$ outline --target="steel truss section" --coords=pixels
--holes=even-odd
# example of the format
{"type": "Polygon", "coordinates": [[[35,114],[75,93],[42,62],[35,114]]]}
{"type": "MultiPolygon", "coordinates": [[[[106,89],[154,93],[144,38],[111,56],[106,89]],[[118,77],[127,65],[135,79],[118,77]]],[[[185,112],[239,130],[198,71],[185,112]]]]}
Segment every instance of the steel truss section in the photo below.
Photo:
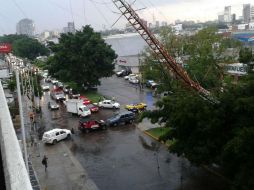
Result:
{"type": "Polygon", "coordinates": [[[174,59],[168,53],[161,42],[152,34],[139,16],[133,8],[127,3],[123,0],[112,0],[115,5],[120,11],[122,14],[129,22],[135,29],[146,42],[153,51],[157,57],[159,62],[165,66],[166,68],[174,74],[176,78],[181,80],[182,81],[188,86],[200,93],[200,95],[209,100],[213,102],[215,102],[215,100],[210,96],[210,92],[205,89],[198,83],[192,80],[182,66],[176,63],[174,59]]]}

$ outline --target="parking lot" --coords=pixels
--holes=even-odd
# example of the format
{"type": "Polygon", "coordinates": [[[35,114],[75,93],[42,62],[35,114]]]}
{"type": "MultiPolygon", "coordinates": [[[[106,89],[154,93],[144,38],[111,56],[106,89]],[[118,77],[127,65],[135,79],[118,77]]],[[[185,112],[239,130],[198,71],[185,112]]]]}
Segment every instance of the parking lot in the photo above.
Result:
{"type": "MultiPolygon", "coordinates": [[[[80,162],[90,177],[100,189],[104,190],[115,189],[124,190],[131,189],[135,190],[150,189],[162,190],[175,189],[193,189],[197,190],[206,189],[226,189],[221,183],[218,178],[201,169],[190,165],[185,159],[179,158],[175,155],[169,153],[166,147],[146,136],[137,126],[137,124],[132,124],[122,125],[118,127],[111,127],[107,130],[101,130],[88,133],[89,134],[78,132],[78,117],[66,112],[66,109],[63,103],[59,103],[60,110],[50,111],[47,106],[50,96],[49,92],[44,92],[41,102],[44,122],[43,124],[47,130],[54,128],[64,128],[68,129],[75,128],[75,133],[72,140],[60,142],[58,143],[64,143],[70,149],[73,154],[80,162]]],[[[112,77],[113,78],[103,79],[100,86],[97,91],[107,97],[115,97],[117,101],[121,104],[121,111],[125,104],[136,102],[143,102],[147,103],[149,109],[153,109],[154,100],[150,91],[146,89],[140,90],[138,86],[130,84],[122,78],[112,77]]],[[[98,113],[92,114],[90,118],[102,119],[105,120],[120,110],[101,109],[98,113]]],[[[46,148],[54,149],[54,146],[49,146],[46,148]]]]}

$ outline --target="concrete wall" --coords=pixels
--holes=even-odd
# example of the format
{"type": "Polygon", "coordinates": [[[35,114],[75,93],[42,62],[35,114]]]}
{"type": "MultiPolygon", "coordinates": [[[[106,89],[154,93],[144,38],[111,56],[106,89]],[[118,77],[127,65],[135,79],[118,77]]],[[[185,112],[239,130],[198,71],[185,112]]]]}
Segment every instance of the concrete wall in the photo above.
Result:
{"type": "Polygon", "coordinates": [[[6,189],[9,190],[32,190],[32,188],[28,173],[27,172],[20,147],[18,141],[16,134],[14,130],[13,125],[10,114],[5,97],[1,82],[0,83],[0,140],[2,160],[2,163],[4,170],[6,189]]]}

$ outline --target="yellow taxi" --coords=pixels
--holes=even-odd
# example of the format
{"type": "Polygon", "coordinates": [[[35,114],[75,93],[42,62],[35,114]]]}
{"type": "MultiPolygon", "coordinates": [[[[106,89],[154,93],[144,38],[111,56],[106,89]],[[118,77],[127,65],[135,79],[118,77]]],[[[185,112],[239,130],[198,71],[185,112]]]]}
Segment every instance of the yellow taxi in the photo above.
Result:
{"type": "Polygon", "coordinates": [[[131,110],[137,109],[138,110],[143,110],[148,106],[144,103],[136,103],[134,104],[130,104],[125,106],[126,109],[130,111],[131,110]]]}

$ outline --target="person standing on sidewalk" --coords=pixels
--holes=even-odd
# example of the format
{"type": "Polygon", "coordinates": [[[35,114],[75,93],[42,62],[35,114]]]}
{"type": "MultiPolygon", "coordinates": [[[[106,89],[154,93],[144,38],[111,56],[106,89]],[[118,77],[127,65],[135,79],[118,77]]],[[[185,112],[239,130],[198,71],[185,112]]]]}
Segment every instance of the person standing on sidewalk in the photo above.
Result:
{"type": "Polygon", "coordinates": [[[47,162],[48,158],[46,156],[45,154],[42,160],[42,163],[45,167],[45,171],[47,171],[48,160],[47,162]]]}

